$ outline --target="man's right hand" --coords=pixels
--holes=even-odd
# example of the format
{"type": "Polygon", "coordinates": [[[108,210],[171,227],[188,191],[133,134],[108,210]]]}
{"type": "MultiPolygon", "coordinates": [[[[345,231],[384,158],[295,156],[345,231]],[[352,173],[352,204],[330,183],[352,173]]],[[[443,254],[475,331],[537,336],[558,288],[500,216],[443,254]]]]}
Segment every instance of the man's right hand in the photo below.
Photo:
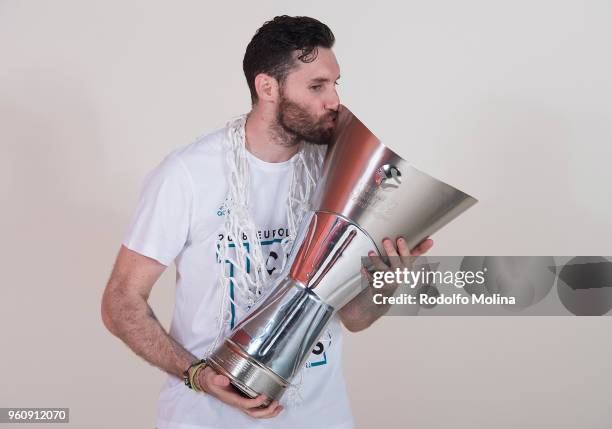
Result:
{"type": "Polygon", "coordinates": [[[266,408],[258,408],[266,402],[267,397],[263,394],[252,399],[246,398],[237,393],[230,384],[230,380],[225,376],[218,373],[207,365],[204,369],[199,371],[197,375],[197,384],[205,393],[213,396],[221,401],[242,411],[251,417],[260,419],[276,417],[284,408],[274,399],[266,408]]]}

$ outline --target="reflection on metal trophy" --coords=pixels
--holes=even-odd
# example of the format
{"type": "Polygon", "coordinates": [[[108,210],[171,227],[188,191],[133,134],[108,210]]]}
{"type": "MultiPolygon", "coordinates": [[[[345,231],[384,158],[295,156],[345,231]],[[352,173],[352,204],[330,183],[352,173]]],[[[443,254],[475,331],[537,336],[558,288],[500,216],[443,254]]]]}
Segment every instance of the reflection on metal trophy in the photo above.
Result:
{"type": "Polygon", "coordinates": [[[320,181],[311,202],[311,210],[301,222],[283,278],[269,295],[259,303],[235,328],[227,339],[208,358],[209,365],[218,372],[227,376],[235,387],[249,397],[265,394],[271,400],[280,398],[292,379],[304,364],[333,314],[362,291],[361,272],[361,258],[371,250],[377,250],[383,238],[403,235],[411,248],[447,224],[478,201],[474,198],[416,169],[394,152],[384,146],[346,107],[340,106],[333,143],[327,153],[320,181]]]}

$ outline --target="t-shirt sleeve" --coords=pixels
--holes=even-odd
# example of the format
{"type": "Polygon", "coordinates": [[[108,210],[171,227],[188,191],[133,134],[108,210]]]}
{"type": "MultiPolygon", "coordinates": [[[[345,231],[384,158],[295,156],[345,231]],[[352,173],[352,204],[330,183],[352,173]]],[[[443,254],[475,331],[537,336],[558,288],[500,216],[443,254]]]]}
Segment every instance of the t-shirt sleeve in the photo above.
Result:
{"type": "Polygon", "coordinates": [[[154,259],[168,267],[183,249],[188,239],[193,208],[193,187],[190,175],[182,161],[175,155],[169,155],[163,162],[147,175],[143,183],[137,207],[131,218],[127,231],[121,244],[134,251],[154,259]]]}

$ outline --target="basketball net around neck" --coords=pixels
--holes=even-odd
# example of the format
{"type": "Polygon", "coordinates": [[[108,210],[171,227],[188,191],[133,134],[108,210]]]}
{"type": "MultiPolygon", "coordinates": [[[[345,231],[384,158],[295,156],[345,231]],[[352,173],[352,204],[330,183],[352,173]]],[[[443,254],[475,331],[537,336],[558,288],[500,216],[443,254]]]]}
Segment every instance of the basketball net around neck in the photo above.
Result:
{"type": "MultiPolygon", "coordinates": [[[[206,355],[210,355],[229,332],[231,328],[231,306],[240,309],[243,315],[261,298],[266,296],[275,280],[268,275],[257,226],[250,213],[251,202],[249,193],[251,179],[246,147],[245,128],[247,116],[246,113],[227,122],[226,126],[225,153],[226,175],[228,190],[225,205],[225,216],[223,237],[217,244],[217,261],[219,281],[218,290],[221,294],[218,318],[218,332],[206,355]],[[233,265],[233,274],[230,278],[227,262],[233,265]],[[233,244],[235,252],[231,253],[229,238],[233,244]]],[[[310,208],[309,201],[317,184],[327,146],[302,142],[295,156],[291,157],[292,168],[288,196],[285,202],[286,208],[288,234],[281,240],[281,267],[275,272],[283,272],[301,220],[310,208]]],[[[289,397],[299,395],[299,388],[287,391],[289,397]]],[[[293,398],[292,403],[298,403],[299,399],[293,398]]]]}

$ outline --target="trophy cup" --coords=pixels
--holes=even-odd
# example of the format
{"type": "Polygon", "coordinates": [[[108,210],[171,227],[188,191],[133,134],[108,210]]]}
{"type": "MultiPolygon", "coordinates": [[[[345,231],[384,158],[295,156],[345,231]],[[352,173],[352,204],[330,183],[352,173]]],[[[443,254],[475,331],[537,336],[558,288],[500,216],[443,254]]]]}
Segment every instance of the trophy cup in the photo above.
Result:
{"type": "Polygon", "coordinates": [[[383,238],[403,235],[411,248],[447,224],[478,201],[474,198],[416,169],[394,152],[385,146],[345,106],[340,106],[332,144],[328,150],[320,179],[310,204],[310,210],[302,220],[287,263],[278,283],[233,330],[230,335],[208,358],[208,363],[215,371],[228,377],[235,388],[248,397],[264,394],[271,400],[280,398],[292,379],[302,367],[332,316],[336,312],[363,290],[361,279],[361,257],[374,249],[380,254],[379,246],[383,238]]]}

